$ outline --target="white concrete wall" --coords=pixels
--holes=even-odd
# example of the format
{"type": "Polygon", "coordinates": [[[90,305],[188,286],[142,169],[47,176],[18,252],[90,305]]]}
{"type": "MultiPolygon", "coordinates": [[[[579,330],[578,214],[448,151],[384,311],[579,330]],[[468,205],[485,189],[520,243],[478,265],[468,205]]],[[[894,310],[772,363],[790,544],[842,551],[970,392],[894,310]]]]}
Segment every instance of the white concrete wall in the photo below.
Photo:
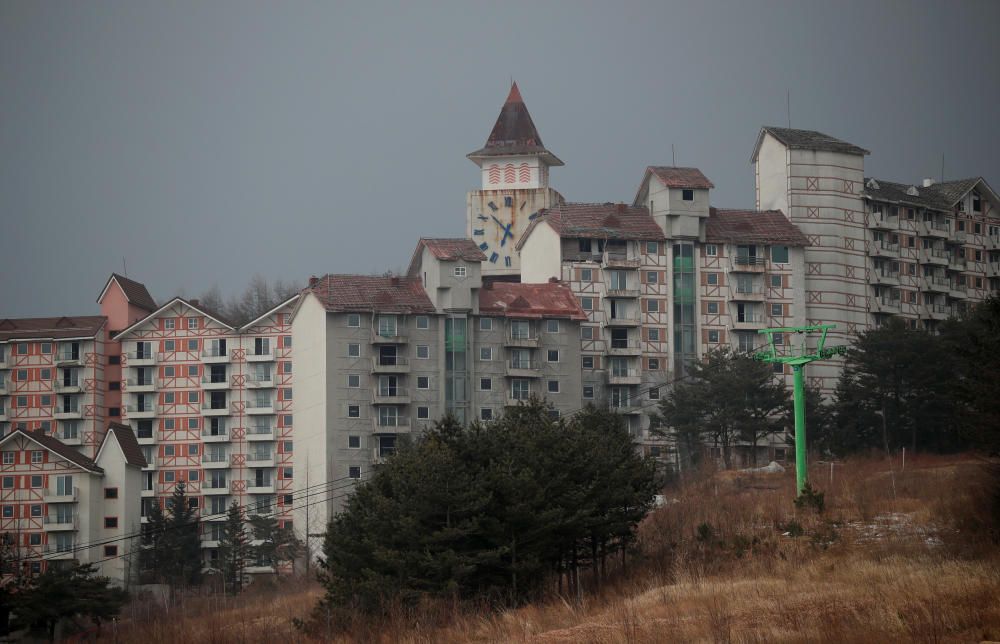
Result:
{"type": "Polygon", "coordinates": [[[544,283],[553,277],[560,278],[562,273],[561,240],[559,236],[547,222],[540,222],[532,231],[530,237],[525,240],[521,250],[521,281],[525,283],[544,283]]]}
{"type": "Polygon", "coordinates": [[[756,202],[757,210],[779,210],[789,217],[787,184],[788,174],[788,152],[784,145],[779,142],[769,134],[765,133],[755,166],[756,202]]]}
{"type": "MultiPolygon", "coordinates": [[[[140,531],[140,503],[141,471],[139,467],[128,465],[123,452],[116,438],[112,435],[107,439],[97,463],[104,471],[104,477],[90,477],[97,482],[98,507],[96,529],[99,540],[121,539],[113,543],[118,547],[119,557],[100,564],[99,574],[107,576],[116,582],[126,586],[135,579],[138,569],[138,538],[124,538],[128,535],[133,535],[140,531]],[[103,529],[104,516],[118,516],[118,529],[103,529]],[[104,499],[104,488],[118,488],[118,499],[104,499]]],[[[104,559],[103,547],[97,547],[90,555],[91,560],[98,561],[104,559]]]]}

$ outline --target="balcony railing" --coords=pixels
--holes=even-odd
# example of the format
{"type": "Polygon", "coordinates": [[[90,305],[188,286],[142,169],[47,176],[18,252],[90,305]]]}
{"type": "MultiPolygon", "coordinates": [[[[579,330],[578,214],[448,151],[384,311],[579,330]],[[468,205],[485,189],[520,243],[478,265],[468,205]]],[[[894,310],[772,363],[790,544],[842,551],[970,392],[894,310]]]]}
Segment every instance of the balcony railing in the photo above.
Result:
{"type": "Polygon", "coordinates": [[[611,268],[638,268],[641,264],[641,258],[624,252],[606,252],[602,255],[602,260],[605,265],[611,268]]]}
{"type": "Polygon", "coordinates": [[[732,269],[739,271],[749,271],[758,272],[764,270],[767,262],[765,257],[761,257],[738,255],[732,259],[732,269]]]}

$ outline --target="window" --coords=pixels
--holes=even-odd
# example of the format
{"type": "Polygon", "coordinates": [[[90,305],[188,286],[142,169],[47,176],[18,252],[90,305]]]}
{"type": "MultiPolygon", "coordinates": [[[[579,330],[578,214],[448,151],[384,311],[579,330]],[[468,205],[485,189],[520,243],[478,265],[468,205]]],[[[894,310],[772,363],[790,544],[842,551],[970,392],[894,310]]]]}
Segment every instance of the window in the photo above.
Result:
{"type": "Polygon", "coordinates": [[[429,359],[429,345],[416,345],[416,357],[419,359],[429,359]]]}
{"type": "Polygon", "coordinates": [[[361,437],[356,435],[348,436],[348,449],[360,449],[361,445],[361,437]]]}
{"type": "Polygon", "coordinates": [[[348,388],[360,388],[360,374],[348,374],[347,379],[347,384],[348,388]]]}
{"type": "Polygon", "coordinates": [[[547,362],[553,363],[555,362],[559,362],[559,350],[553,349],[548,349],[547,352],[547,362]]]}
{"type": "Polygon", "coordinates": [[[359,466],[350,466],[349,469],[349,478],[356,479],[360,479],[361,475],[361,471],[359,466]]]}
{"type": "Polygon", "coordinates": [[[559,393],[560,389],[559,381],[555,380],[548,380],[547,383],[547,391],[550,393],[559,393]]]}
{"type": "Polygon", "coordinates": [[[485,361],[492,361],[492,347],[480,347],[480,360],[485,361]]]}
{"type": "Polygon", "coordinates": [[[550,319],[546,321],[546,329],[548,333],[559,333],[560,329],[560,325],[559,320],[550,319]]]}
{"type": "Polygon", "coordinates": [[[170,483],[175,481],[176,476],[174,471],[169,471],[169,470],[164,472],[164,482],[170,483]]]}
{"type": "Polygon", "coordinates": [[[579,239],[579,252],[584,253],[592,253],[592,244],[590,239],[579,239]]]}
{"type": "Polygon", "coordinates": [[[706,283],[709,285],[718,285],[718,273],[706,273],[706,283]]]}
{"type": "Polygon", "coordinates": [[[485,377],[480,379],[480,391],[492,391],[492,378],[485,377]]]}
{"type": "Polygon", "coordinates": [[[975,222],[974,225],[974,233],[978,235],[982,233],[982,224],[979,222],[975,222]]]}
{"type": "Polygon", "coordinates": [[[104,488],[104,499],[118,499],[118,487],[112,487],[110,488],[104,488]]]}
{"type": "Polygon", "coordinates": [[[349,418],[360,418],[360,405],[349,405],[347,414],[349,418]]]}
{"type": "Polygon", "coordinates": [[[10,476],[3,476],[0,481],[0,485],[4,489],[12,489],[15,487],[14,482],[16,477],[10,476]]]}
{"type": "Polygon", "coordinates": [[[40,372],[40,379],[44,381],[51,379],[51,370],[47,368],[43,368],[40,372]]]}
{"type": "Polygon", "coordinates": [[[513,379],[511,385],[511,398],[515,400],[528,400],[530,396],[530,382],[526,379],[513,379]]]}
{"type": "Polygon", "coordinates": [[[713,244],[707,244],[705,247],[705,251],[707,256],[717,256],[718,252],[717,245],[713,244]]]}
{"type": "Polygon", "coordinates": [[[772,288],[782,288],[782,275],[771,275],[770,282],[772,288]]]}
{"type": "Polygon", "coordinates": [[[42,537],[41,533],[29,533],[29,545],[34,546],[41,545],[42,537]]]}
{"type": "Polygon", "coordinates": [[[583,369],[594,369],[594,360],[593,356],[583,356],[581,359],[581,364],[583,369]]]}
{"type": "Polygon", "coordinates": [[[165,392],[163,395],[165,404],[174,404],[175,400],[175,392],[165,392]]]}
{"type": "Polygon", "coordinates": [[[583,387],[583,398],[588,400],[594,398],[594,387],[589,385],[583,387]]]}
{"type": "Polygon", "coordinates": [[[429,389],[429,376],[418,376],[416,380],[417,385],[417,389],[429,389]]]}
{"type": "Polygon", "coordinates": [[[360,314],[347,314],[347,327],[360,327],[360,314]]]}
{"type": "Polygon", "coordinates": [[[175,340],[164,340],[164,352],[171,352],[175,351],[175,340]]]}
{"type": "Polygon", "coordinates": [[[647,370],[654,371],[659,370],[660,366],[659,359],[657,358],[648,358],[647,370]]]}
{"type": "Polygon", "coordinates": [[[347,353],[348,357],[355,358],[360,357],[360,343],[348,343],[348,349],[347,353]]]}
{"type": "Polygon", "coordinates": [[[283,400],[288,401],[293,400],[293,388],[283,388],[281,391],[283,400]]]}
{"type": "Polygon", "coordinates": [[[193,391],[189,391],[187,398],[189,404],[197,404],[199,401],[199,392],[193,391]]]}
{"type": "Polygon", "coordinates": [[[784,343],[784,334],[780,333],[772,334],[773,340],[775,346],[782,346],[784,343]]]}
{"type": "Polygon", "coordinates": [[[173,319],[165,319],[164,322],[164,329],[168,330],[172,330],[175,329],[175,320],[173,319]]]}
{"type": "Polygon", "coordinates": [[[657,284],[658,280],[658,274],[654,271],[646,271],[646,280],[647,284],[657,284]]]}
{"type": "Polygon", "coordinates": [[[18,343],[17,348],[17,353],[20,355],[28,355],[29,350],[27,343],[18,343]]]}
{"type": "Polygon", "coordinates": [[[454,277],[466,277],[467,272],[465,266],[454,266],[454,277]]]}
{"type": "Polygon", "coordinates": [[[120,381],[113,381],[109,382],[109,391],[120,391],[121,384],[120,381]]]}
{"type": "Polygon", "coordinates": [[[187,342],[187,348],[189,352],[198,352],[198,340],[194,339],[189,339],[187,342]]]}
{"type": "Polygon", "coordinates": [[[707,313],[712,314],[719,314],[719,302],[707,302],[706,307],[707,313]]]}
{"type": "Polygon", "coordinates": [[[109,406],[108,411],[109,416],[116,417],[120,417],[120,408],[118,407],[110,407],[109,406]]]}
{"type": "Polygon", "coordinates": [[[41,343],[41,353],[44,354],[51,354],[52,352],[52,344],[50,343],[45,342],[41,343]]]}
{"type": "Polygon", "coordinates": [[[188,329],[197,329],[199,325],[198,324],[198,318],[187,318],[186,325],[188,329]]]}
{"type": "Polygon", "coordinates": [[[682,189],[682,201],[693,201],[694,196],[692,189],[682,189]]]}
{"type": "Polygon", "coordinates": [[[660,342],[660,330],[656,328],[649,328],[647,331],[647,337],[650,342],[660,342]]]}
{"type": "Polygon", "coordinates": [[[583,282],[589,282],[593,280],[592,273],[592,269],[585,268],[580,270],[580,280],[583,282]]]}
{"type": "Polygon", "coordinates": [[[22,408],[28,406],[28,396],[17,396],[16,400],[17,404],[16,406],[22,408]]]}
{"type": "Polygon", "coordinates": [[[480,408],[480,420],[485,421],[489,421],[493,420],[493,410],[490,408],[480,408]]]}
{"type": "Polygon", "coordinates": [[[788,246],[771,246],[771,261],[775,263],[789,263],[789,250],[788,246]]]}
{"type": "Polygon", "coordinates": [[[429,328],[429,320],[428,316],[421,315],[416,317],[416,328],[421,330],[425,330],[429,328]]]}
{"type": "Polygon", "coordinates": [[[116,529],[118,526],[118,517],[104,517],[104,527],[107,529],[116,529]]]}
{"type": "Polygon", "coordinates": [[[593,298],[589,297],[582,297],[581,300],[581,306],[584,310],[591,311],[594,307],[593,298]]]}
{"type": "Polygon", "coordinates": [[[652,313],[653,312],[659,312],[659,300],[650,299],[646,300],[647,304],[647,311],[652,313]]]}
{"type": "Polygon", "coordinates": [[[28,380],[28,371],[23,369],[16,371],[17,376],[15,380],[23,382],[28,380]]]}
{"type": "Polygon", "coordinates": [[[594,337],[594,327],[581,327],[581,335],[583,339],[588,340],[592,340],[594,337]]]}
{"type": "Polygon", "coordinates": [[[40,451],[31,451],[31,464],[42,464],[44,457],[43,452],[39,450],[40,451]]]}
{"type": "Polygon", "coordinates": [[[421,407],[417,407],[417,418],[423,420],[429,419],[429,407],[423,406],[419,406],[421,407]]]}
{"type": "Polygon", "coordinates": [[[783,317],[783,305],[779,303],[772,303],[771,306],[771,317],[783,317]]]}
{"type": "Polygon", "coordinates": [[[2,516],[5,518],[12,518],[14,515],[14,506],[10,505],[4,505],[2,509],[2,516]]]}
{"type": "Polygon", "coordinates": [[[3,451],[3,465],[11,465],[15,464],[16,453],[12,451],[3,451]]]}
{"type": "Polygon", "coordinates": [[[30,506],[29,511],[31,517],[42,517],[42,510],[43,506],[39,504],[35,504],[30,506]]]}
{"type": "Polygon", "coordinates": [[[168,366],[164,367],[164,377],[169,378],[174,377],[175,375],[175,370],[173,366],[168,366]]]}
{"type": "Polygon", "coordinates": [[[493,326],[493,318],[484,317],[479,319],[479,329],[482,331],[488,331],[492,330],[493,326]]]}
{"type": "Polygon", "coordinates": [[[31,475],[29,482],[30,488],[37,489],[43,487],[43,475],[31,475]]]}
{"type": "Polygon", "coordinates": [[[772,369],[773,373],[778,374],[783,374],[784,372],[784,365],[781,363],[773,363],[772,365],[772,369]]]}
{"type": "Polygon", "coordinates": [[[658,254],[658,242],[652,241],[647,241],[645,246],[646,250],[646,254],[653,255],[658,254]]]}
{"type": "Polygon", "coordinates": [[[660,397],[660,390],[657,386],[648,390],[648,400],[658,400],[660,397]]]}
{"type": "Polygon", "coordinates": [[[110,365],[119,365],[120,363],[120,356],[116,355],[109,356],[108,363],[110,365]]]}

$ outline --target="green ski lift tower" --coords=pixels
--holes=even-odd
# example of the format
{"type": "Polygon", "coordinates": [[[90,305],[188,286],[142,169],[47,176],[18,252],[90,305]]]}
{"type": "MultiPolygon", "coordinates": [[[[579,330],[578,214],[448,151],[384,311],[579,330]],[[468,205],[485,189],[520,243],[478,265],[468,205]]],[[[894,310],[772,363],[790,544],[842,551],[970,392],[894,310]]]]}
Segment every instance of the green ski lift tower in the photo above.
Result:
{"type": "Polygon", "coordinates": [[[828,324],[799,327],[771,328],[759,330],[759,334],[767,334],[769,350],[754,353],[754,359],[766,362],[788,364],[792,366],[794,378],[794,411],[797,495],[801,496],[807,483],[806,438],[804,389],[804,366],[810,362],[827,359],[837,355],[846,355],[847,346],[825,347],[827,332],[836,325],[828,324]],[[786,354],[779,355],[774,340],[774,334],[794,334],[802,335],[803,339],[797,351],[793,346],[786,354]],[[820,332],[816,350],[810,353],[806,348],[805,333],[820,332]]]}

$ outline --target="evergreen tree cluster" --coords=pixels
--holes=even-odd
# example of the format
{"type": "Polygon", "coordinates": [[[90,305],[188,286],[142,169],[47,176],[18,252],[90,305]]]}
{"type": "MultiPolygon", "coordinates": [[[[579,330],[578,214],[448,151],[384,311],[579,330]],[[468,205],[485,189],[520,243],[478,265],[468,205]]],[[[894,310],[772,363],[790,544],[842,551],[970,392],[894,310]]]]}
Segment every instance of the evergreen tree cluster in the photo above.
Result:
{"type": "Polygon", "coordinates": [[[648,510],[656,489],[652,462],[639,456],[620,416],[593,408],[569,420],[552,419],[543,403],[533,400],[491,423],[462,426],[453,419],[444,419],[412,445],[405,445],[358,488],[327,528],[320,577],[327,590],[321,609],[376,612],[391,604],[412,605],[425,596],[485,600],[502,604],[516,603],[534,597],[547,584],[566,581],[571,590],[579,586],[579,570],[590,567],[600,581],[610,558],[625,551],[633,541],[635,527],[648,510]]]}

